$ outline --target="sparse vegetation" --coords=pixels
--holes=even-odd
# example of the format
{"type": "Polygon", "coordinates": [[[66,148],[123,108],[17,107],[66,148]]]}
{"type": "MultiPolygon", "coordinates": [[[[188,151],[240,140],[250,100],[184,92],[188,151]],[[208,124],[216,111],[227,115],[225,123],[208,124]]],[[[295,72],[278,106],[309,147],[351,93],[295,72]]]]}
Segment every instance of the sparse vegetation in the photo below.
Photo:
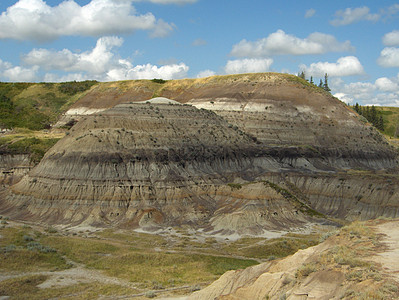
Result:
{"type": "Polygon", "coordinates": [[[44,155],[60,138],[45,138],[31,137],[17,134],[13,136],[0,137],[0,153],[5,154],[31,154],[31,159],[34,163],[38,163],[44,155]]]}
{"type": "Polygon", "coordinates": [[[163,84],[167,82],[166,80],[154,78],[154,79],[151,80],[151,81],[156,83],[163,84]]]}
{"type": "Polygon", "coordinates": [[[85,91],[89,89],[94,85],[95,85],[99,82],[95,81],[86,81],[78,82],[74,81],[72,82],[68,82],[60,83],[58,86],[59,91],[64,94],[70,95],[71,96],[85,91]]]}
{"type": "Polygon", "coordinates": [[[49,129],[54,122],[58,119],[59,115],[78,99],[77,97],[92,86],[98,83],[94,81],[86,81],[84,82],[50,83],[43,83],[39,84],[29,83],[0,83],[0,128],[26,128],[32,130],[38,130],[49,129]]]}

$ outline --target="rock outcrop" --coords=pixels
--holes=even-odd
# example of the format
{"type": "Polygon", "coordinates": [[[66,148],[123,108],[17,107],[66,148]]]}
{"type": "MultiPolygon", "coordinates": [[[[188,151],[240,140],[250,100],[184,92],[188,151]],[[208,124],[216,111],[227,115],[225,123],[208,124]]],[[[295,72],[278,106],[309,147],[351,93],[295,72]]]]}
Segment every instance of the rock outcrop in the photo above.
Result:
{"type": "Polygon", "coordinates": [[[108,224],[132,227],[153,227],[169,225],[189,224],[207,230],[224,233],[261,233],[266,229],[284,229],[299,226],[317,217],[322,218],[330,216],[345,219],[376,217],[380,215],[399,216],[398,183],[395,176],[385,174],[397,168],[397,154],[374,128],[362,122],[354,112],[336,98],[295,76],[271,73],[212,77],[203,79],[169,81],[165,83],[138,81],[99,84],[73,105],[63,119],[64,123],[74,119],[80,121],[45,156],[41,163],[11,189],[0,205],[1,211],[23,218],[35,218],[51,223],[73,223],[108,224]],[[167,97],[148,101],[153,96],[167,97]]]}
{"type": "Polygon", "coordinates": [[[232,183],[237,179],[244,178],[251,181],[264,171],[275,172],[288,167],[279,163],[248,135],[227,123],[224,119],[212,112],[164,99],[157,99],[141,103],[121,104],[97,114],[87,116],[73,127],[68,135],[57,143],[34,169],[18,183],[12,186],[6,202],[17,217],[38,219],[51,223],[72,223],[109,224],[133,227],[152,227],[169,225],[192,224],[202,228],[226,234],[235,233],[262,233],[264,228],[273,229],[298,226],[310,220],[307,205],[283,196],[269,183],[248,184],[232,183]],[[14,210],[15,205],[21,209],[14,210]]]}
{"type": "Polygon", "coordinates": [[[338,234],[334,235],[319,245],[305,249],[283,259],[264,263],[241,270],[228,271],[212,284],[189,296],[187,300],[213,299],[218,300],[287,299],[291,300],[312,299],[398,299],[397,265],[391,263],[398,260],[397,244],[398,238],[397,231],[398,221],[379,221],[372,224],[355,223],[342,229],[338,234]],[[384,234],[377,240],[376,230],[384,234]],[[381,262],[382,266],[374,263],[381,262]]]}
{"type": "Polygon", "coordinates": [[[31,160],[29,155],[25,154],[10,154],[4,153],[0,155],[0,184],[8,186],[17,182],[32,169],[34,165],[31,160]]]}

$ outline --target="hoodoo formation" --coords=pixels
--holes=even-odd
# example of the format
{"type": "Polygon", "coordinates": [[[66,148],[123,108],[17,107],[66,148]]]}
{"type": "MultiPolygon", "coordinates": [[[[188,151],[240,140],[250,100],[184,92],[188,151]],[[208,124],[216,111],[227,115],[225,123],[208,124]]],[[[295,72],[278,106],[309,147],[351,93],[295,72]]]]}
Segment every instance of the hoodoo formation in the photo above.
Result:
{"type": "Polygon", "coordinates": [[[39,220],[49,223],[111,225],[133,228],[151,228],[188,224],[196,228],[224,234],[239,233],[261,234],[265,230],[294,228],[311,221],[322,221],[329,217],[348,219],[360,218],[365,219],[380,216],[398,216],[398,180],[389,173],[397,167],[397,154],[374,128],[363,122],[345,104],[318,88],[295,76],[271,73],[227,76],[218,76],[202,79],[168,81],[164,83],[145,81],[106,83],[97,85],[77,101],[64,116],[59,125],[73,119],[78,120],[65,137],[58,142],[32,171],[9,189],[1,204],[1,211],[18,218],[39,220]]]}

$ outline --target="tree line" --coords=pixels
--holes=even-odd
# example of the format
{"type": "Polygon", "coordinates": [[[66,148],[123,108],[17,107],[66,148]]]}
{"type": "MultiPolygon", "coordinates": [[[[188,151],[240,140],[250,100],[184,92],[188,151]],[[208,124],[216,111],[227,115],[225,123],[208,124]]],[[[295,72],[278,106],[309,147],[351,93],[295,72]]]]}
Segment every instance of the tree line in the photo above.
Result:
{"type": "Polygon", "coordinates": [[[381,113],[379,113],[375,107],[376,106],[362,106],[357,103],[351,107],[357,112],[357,113],[365,118],[369,122],[374,126],[381,131],[384,131],[385,126],[384,125],[384,121],[382,116],[381,113]]]}
{"type": "MultiPolygon", "coordinates": [[[[317,85],[318,87],[323,89],[328,92],[331,92],[331,90],[328,85],[328,75],[329,74],[325,73],[324,79],[324,83],[322,79],[321,78],[319,84],[317,85]]],[[[303,79],[316,86],[315,82],[313,80],[313,76],[310,77],[310,80],[306,79],[306,75],[304,71],[298,73],[298,77],[302,78],[303,79]]]]}

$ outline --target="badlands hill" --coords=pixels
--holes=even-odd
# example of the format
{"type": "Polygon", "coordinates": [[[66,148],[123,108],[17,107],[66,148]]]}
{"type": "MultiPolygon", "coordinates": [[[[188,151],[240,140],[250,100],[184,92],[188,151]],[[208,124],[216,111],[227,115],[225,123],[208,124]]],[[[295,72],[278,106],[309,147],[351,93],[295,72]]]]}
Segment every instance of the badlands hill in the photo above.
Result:
{"type": "Polygon", "coordinates": [[[348,219],[366,219],[381,216],[398,216],[398,180],[394,172],[397,168],[397,153],[377,130],[365,123],[346,105],[322,90],[293,75],[265,73],[166,81],[143,80],[95,84],[89,89],[75,96],[75,101],[57,122],[58,127],[77,122],[64,137],[47,153],[39,164],[19,182],[2,192],[1,212],[18,218],[38,220],[49,223],[115,225],[131,228],[155,228],[170,225],[189,224],[199,229],[226,234],[237,232],[261,234],[264,230],[296,228],[310,222],[322,222],[331,218],[348,219]]]}

